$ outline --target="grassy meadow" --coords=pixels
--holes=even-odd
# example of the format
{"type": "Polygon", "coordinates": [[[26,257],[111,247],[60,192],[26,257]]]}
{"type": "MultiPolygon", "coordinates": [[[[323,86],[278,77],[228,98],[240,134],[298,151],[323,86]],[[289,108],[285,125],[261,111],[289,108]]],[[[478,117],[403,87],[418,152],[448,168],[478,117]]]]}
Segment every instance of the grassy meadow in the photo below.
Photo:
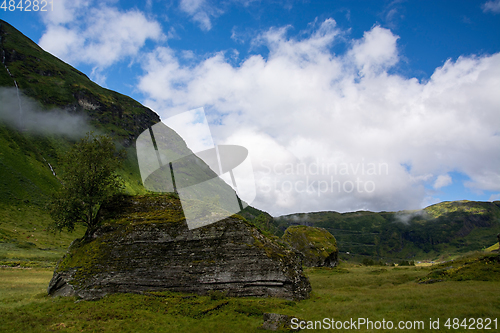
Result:
{"type": "Polygon", "coordinates": [[[4,206],[0,205],[0,266],[45,267],[55,267],[56,262],[65,254],[70,243],[76,238],[83,236],[85,230],[83,226],[77,225],[74,232],[70,233],[66,232],[52,232],[47,229],[50,222],[50,218],[44,210],[34,205],[4,206]]]}
{"type": "MultiPolygon", "coordinates": [[[[418,284],[436,267],[414,267],[365,266],[343,263],[338,268],[309,268],[305,270],[314,291],[309,299],[302,301],[292,301],[270,298],[228,298],[220,294],[200,296],[166,292],[141,295],[135,294],[121,294],[109,295],[100,300],[79,302],[74,298],[53,298],[46,295],[46,289],[52,275],[52,268],[0,268],[0,325],[2,332],[44,332],[51,331],[74,332],[263,332],[259,328],[263,322],[263,312],[272,312],[291,315],[307,321],[320,321],[324,318],[345,321],[366,318],[372,321],[392,321],[396,326],[399,321],[409,322],[422,321],[425,329],[411,331],[430,331],[429,320],[440,320],[440,331],[447,331],[444,325],[447,318],[483,318],[500,319],[500,279],[493,281],[447,281],[429,284],[418,284]]],[[[461,327],[453,332],[469,331],[461,327]]],[[[362,327],[358,331],[373,331],[362,327]]],[[[473,331],[496,331],[477,329],[473,331]]]]}

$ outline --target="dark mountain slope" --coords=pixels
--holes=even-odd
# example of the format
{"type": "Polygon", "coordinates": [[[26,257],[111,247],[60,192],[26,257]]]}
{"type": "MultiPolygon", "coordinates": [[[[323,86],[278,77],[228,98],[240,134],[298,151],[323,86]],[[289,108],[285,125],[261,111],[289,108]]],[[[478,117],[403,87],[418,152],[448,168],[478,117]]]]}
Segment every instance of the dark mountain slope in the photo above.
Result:
{"type": "Polygon", "coordinates": [[[158,115],[131,98],[113,91],[101,87],[89,79],[86,75],[43,50],[36,44],[5,21],[0,20],[0,45],[2,61],[6,70],[0,70],[0,86],[6,86],[15,87],[14,79],[23,94],[36,100],[47,110],[55,107],[64,109],[73,114],[83,114],[89,118],[92,125],[99,130],[119,136],[124,146],[130,146],[138,135],[148,127],[160,121],[158,115]]]}
{"type": "Polygon", "coordinates": [[[126,191],[132,194],[145,193],[138,168],[134,142],[136,137],[150,126],[160,121],[159,116],[133,99],[95,84],[84,74],[48,53],[5,21],[0,20],[0,58],[2,62],[0,69],[0,260],[29,259],[58,259],[73,239],[80,236],[81,228],[73,235],[63,233],[53,236],[44,231],[51,219],[46,212],[45,205],[50,194],[60,186],[58,160],[88,129],[114,136],[118,146],[126,148],[127,156],[123,169],[119,171],[126,184],[126,191]],[[69,120],[70,129],[60,128],[62,120],[69,120]]]}
{"type": "Polygon", "coordinates": [[[435,258],[442,254],[450,254],[463,253],[474,250],[478,250],[491,245],[495,242],[496,236],[500,231],[500,202],[455,201],[439,203],[418,211],[384,212],[374,212],[362,211],[349,213],[325,212],[286,215],[274,219],[276,224],[282,229],[290,225],[301,224],[325,228],[333,234],[338,241],[340,251],[344,253],[349,252],[350,256],[357,255],[391,259],[435,258]]]}

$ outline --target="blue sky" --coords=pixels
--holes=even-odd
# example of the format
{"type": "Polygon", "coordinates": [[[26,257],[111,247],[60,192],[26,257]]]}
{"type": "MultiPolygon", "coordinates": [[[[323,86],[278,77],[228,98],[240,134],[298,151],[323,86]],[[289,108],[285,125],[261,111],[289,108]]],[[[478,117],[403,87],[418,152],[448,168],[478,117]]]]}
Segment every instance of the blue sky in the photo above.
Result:
{"type": "Polygon", "coordinates": [[[0,10],[1,17],[50,52],[84,72],[97,83],[130,96],[155,110],[163,119],[204,106],[215,143],[247,146],[252,160],[258,195],[253,205],[275,214],[323,210],[351,211],[360,209],[379,210],[417,209],[442,200],[500,200],[500,36],[500,1],[280,1],[236,0],[219,1],[199,0],[133,2],[129,1],[53,0],[53,11],[42,13],[0,10]],[[388,173],[359,174],[355,172],[357,164],[366,167],[388,165],[388,173]],[[351,171],[335,174],[316,174],[314,165],[327,165],[351,171]],[[297,164],[310,167],[306,173],[297,172],[297,164]]]}

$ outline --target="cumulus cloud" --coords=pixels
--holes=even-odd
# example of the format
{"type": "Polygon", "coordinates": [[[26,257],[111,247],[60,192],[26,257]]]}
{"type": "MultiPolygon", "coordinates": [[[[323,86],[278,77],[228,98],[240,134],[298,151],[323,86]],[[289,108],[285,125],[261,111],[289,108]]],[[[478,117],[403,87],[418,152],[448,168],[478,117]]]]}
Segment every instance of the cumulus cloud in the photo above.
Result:
{"type": "Polygon", "coordinates": [[[190,149],[194,152],[200,152],[214,147],[212,136],[209,127],[203,108],[189,111],[163,120],[164,123],[182,137],[189,149],[190,149]]]}
{"type": "Polygon", "coordinates": [[[353,46],[347,57],[353,59],[361,74],[364,74],[386,69],[394,65],[398,60],[398,56],[396,44],[398,37],[393,35],[389,30],[376,26],[372,30],[365,32],[362,40],[355,41],[353,46]]]}
{"type": "Polygon", "coordinates": [[[103,69],[127,57],[134,57],[148,39],[159,40],[164,37],[159,23],[146,17],[143,13],[136,10],[122,11],[109,6],[105,2],[99,3],[89,0],[70,1],[66,0],[58,3],[54,11],[43,17],[48,28],[39,41],[40,46],[60,58],[75,65],[83,63],[95,66],[93,72],[96,78],[102,82],[105,78],[101,73],[103,69]]]}
{"type": "Polygon", "coordinates": [[[489,12],[496,13],[494,14],[500,13],[500,0],[490,0],[492,1],[488,1],[482,5],[483,12],[489,12]]]}
{"type": "MultiPolygon", "coordinates": [[[[264,45],[270,50],[267,59],[259,54],[252,55],[237,65],[233,64],[224,51],[215,53],[201,61],[190,65],[181,65],[181,55],[166,47],[159,47],[145,57],[143,68],[145,72],[137,87],[148,97],[146,103],[166,118],[177,113],[203,106],[207,112],[216,144],[237,144],[247,147],[253,162],[258,191],[255,206],[275,214],[323,210],[349,211],[361,209],[382,210],[418,209],[430,199],[426,187],[432,187],[434,177],[452,169],[465,174],[472,180],[467,186],[481,190],[500,190],[499,168],[500,156],[495,153],[500,145],[500,116],[498,112],[500,98],[500,54],[462,57],[448,60],[425,82],[389,73],[399,62],[398,39],[390,30],[374,25],[361,39],[348,41],[348,51],[342,55],[333,54],[332,47],[339,42],[345,42],[347,34],[338,29],[333,19],[327,19],[309,33],[299,32],[300,37],[289,36],[289,27],[271,28],[254,40],[253,45],[264,45]]],[[[437,185],[446,184],[446,175],[438,179],[437,185]]]]}
{"type": "Polygon", "coordinates": [[[433,188],[435,189],[439,189],[443,187],[445,187],[451,184],[452,184],[452,179],[450,175],[446,174],[444,175],[439,175],[434,183],[433,188]]]}
{"type": "Polygon", "coordinates": [[[45,22],[57,25],[60,24],[64,24],[72,22],[78,17],[79,12],[87,11],[94,4],[92,0],[59,0],[56,5],[51,8],[52,10],[45,12],[43,18],[45,22]]]}

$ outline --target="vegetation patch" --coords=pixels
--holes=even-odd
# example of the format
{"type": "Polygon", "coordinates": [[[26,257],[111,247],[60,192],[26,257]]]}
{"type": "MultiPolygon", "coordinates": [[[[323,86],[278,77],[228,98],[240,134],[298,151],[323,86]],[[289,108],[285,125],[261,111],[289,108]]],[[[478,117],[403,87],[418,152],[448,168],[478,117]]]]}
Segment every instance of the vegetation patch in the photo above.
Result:
{"type": "MultiPolygon", "coordinates": [[[[387,267],[385,272],[373,273],[374,268],[342,263],[338,268],[307,268],[306,273],[313,287],[311,299],[293,302],[274,298],[237,298],[214,295],[201,296],[174,292],[151,292],[142,294],[113,294],[96,301],[75,303],[75,298],[63,297],[54,298],[46,296],[45,291],[52,274],[50,269],[35,269],[23,270],[7,268],[0,270],[0,322],[3,332],[44,332],[48,331],[103,332],[157,332],[161,331],[190,332],[262,332],[260,328],[264,322],[263,313],[277,313],[300,318],[307,321],[321,321],[324,317],[344,321],[353,318],[369,318],[373,320],[410,321],[421,320],[426,324],[424,332],[429,331],[429,318],[445,322],[446,318],[500,318],[500,303],[497,296],[500,291],[500,281],[450,281],[434,284],[419,284],[414,282],[429,274],[429,268],[411,267],[397,268],[387,267]]],[[[462,328],[455,332],[466,332],[462,328]]]]}
{"type": "Polygon", "coordinates": [[[294,249],[304,255],[303,263],[307,266],[335,266],[337,262],[338,249],[335,237],[325,229],[300,225],[287,228],[282,238],[287,243],[294,249]]]}
{"type": "Polygon", "coordinates": [[[443,263],[434,267],[431,273],[419,280],[422,283],[427,283],[437,281],[465,281],[469,280],[480,281],[500,281],[500,255],[496,254],[489,254],[485,255],[481,253],[475,253],[459,259],[443,263]]]}

